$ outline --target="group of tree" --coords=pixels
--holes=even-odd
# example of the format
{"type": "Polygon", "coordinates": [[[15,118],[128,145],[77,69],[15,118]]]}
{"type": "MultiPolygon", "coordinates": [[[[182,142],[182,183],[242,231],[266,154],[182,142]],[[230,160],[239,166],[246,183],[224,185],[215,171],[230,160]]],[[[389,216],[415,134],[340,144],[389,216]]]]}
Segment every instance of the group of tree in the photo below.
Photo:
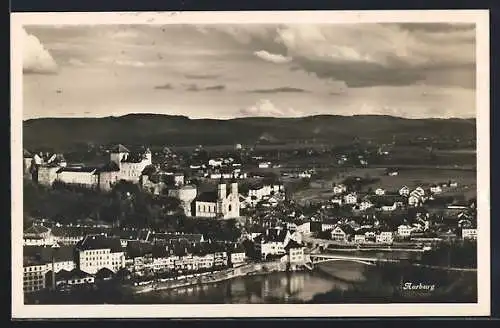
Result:
{"type": "Polygon", "coordinates": [[[24,183],[24,211],[27,217],[48,219],[63,224],[74,224],[81,221],[90,219],[124,227],[145,228],[154,228],[174,232],[201,233],[207,238],[215,240],[237,240],[241,234],[234,220],[226,220],[222,221],[193,218],[185,216],[178,199],[163,195],[157,196],[143,192],[138,185],[124,181],[117,183],[111,191],[103,192],[56,183],[51,187],[42,186],[27,180],[24,183]]]}

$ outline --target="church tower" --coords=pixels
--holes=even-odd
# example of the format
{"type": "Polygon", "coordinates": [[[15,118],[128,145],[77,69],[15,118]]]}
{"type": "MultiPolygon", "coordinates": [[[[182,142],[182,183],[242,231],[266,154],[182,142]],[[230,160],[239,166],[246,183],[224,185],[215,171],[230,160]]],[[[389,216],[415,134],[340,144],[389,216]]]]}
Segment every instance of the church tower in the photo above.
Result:
{"type": "Polygon", "coordinates": [[[227,195],[226,185],[221,176],[221,180],[219,182],[217,192],[217,215],[218,217],[222,217],[225,215],[224,206],[227,195]]]}
{"type": "Polygon", "coordinates": [[[237,180],[233,174],[233,177],[231,181],[231,194],[235,196],[239,196],[238,189],[238,184],[237,180]]]}
{"type": "Polygon", "coordinates": [[[129,150],[125,147],[122,145],[120,144],[116,146],[110,151],[110,161],[115,162],[118,166],[119,168],[121,165],[121,161],[128,156],[129,152],[129,150]]]}

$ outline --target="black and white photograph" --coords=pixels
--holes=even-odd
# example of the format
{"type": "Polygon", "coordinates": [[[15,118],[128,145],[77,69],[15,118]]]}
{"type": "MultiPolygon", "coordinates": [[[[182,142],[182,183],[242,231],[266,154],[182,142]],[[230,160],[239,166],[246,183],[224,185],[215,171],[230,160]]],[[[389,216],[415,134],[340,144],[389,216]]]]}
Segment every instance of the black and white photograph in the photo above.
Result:
{"type": "Polygon", "coordinates": [[[62,317],[294,316],[489,315],[489,257],[477,254],[489,254],[489,27],[487,11],[453,11],[349,12],[259,12],[51,13],[12,15],[12,283],[13,314],[22,317],[62,317]]]}

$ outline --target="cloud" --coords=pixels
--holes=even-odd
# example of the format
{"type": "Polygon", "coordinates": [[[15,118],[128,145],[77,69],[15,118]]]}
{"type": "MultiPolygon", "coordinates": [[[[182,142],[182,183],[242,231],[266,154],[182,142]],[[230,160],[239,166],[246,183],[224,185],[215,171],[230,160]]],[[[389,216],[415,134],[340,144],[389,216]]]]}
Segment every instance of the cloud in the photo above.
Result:
{"type": "Polygon", "coordinates": [[[310,91],[303,89],[299,88],[287,87],[279,87],[281,88],[261,89],[251,90],[248,92],[253,93],[307,93],[310,91]]]}
{"type": "Polygon", "coordinates": [[[255,55],[260,58],[266,61],[278,64],[289,63],[292,59],[293,58],[282,56],[284,55],[270,53],[264,50],[259,50],[261,51],[255,51],[254,54],[255,55]]]}
{"type": "Polygon", "coordinates": [[[167,84],[156,86],[155,85],[155,89],[160,90],[172,90],[173,88],[173,86],[171,84],[167,83],[167,84]]]}
{"type": "Polygon", "coordinates": [[[226,87],[223,85],[216,85],[212,86],[209,86],[205,88],[204,89],[204,90],[211,91],[221,91],[225,89],[226,87]]]}
{"type": "Polygon", "coordinates": [[[23,28],[23,73],[30,74],[53,74],[57,72],[58,66],[56,62],[48,50],[44,46],[36,36],[29,34],[23,28]]]}
{"type": "Polygon", "coordinates": [[[333,28],[326,25],[302,25],[284,26],[278,29],[276,41],[286,46],[288,55],[293,58],[294,68],[314,73],[321,78],[345,81],[349,87],[411,85],[419,81],[424,81],[436,85],[460,86],[473,85],[475,66],[475,31],[470,25],[424,24],[403,25],[395,24],[353,24],[349,25],[337,25],[333,28]],[[469,70],[468,81],[451,78],[456,70],[469,70]],[[439,79],[429,78],[437,74],[444,76],[439,79]],[[450,78],[442,78],[449,74],[450,78]]]}
{"type": "Polygon", "coordinates": [[[189,84],[184,86],[186,86],[186,91],[194,92],[205,91],[221,91],[225,89],[226,87],[223,85],[217,85],[201,87],[195,84],[189,84]]]}
{"type": "Polygon", "coordinates": [[[203,75],[201,74],[185,74],[184,77],[188,79],[215,79],[219,77],[219,75],[213,74],[207,74],[203,75]]]}
{"type": "Polygon", "coordinates": [[[291,108],[279,108],[274,105],[270,100],[264,99],[260,100],[254,105],[240,110],[239,115],[246,117],[299,117],[304,115],[304,114],[291,108]]]}
{"type": "Polygon", "coordinates": [[[82,67],[80,66],[85,66],[85,64],[82,60],[74,58],[70,58],[68,61],[69,64],[73,66],[77,66],[82,67]]]}

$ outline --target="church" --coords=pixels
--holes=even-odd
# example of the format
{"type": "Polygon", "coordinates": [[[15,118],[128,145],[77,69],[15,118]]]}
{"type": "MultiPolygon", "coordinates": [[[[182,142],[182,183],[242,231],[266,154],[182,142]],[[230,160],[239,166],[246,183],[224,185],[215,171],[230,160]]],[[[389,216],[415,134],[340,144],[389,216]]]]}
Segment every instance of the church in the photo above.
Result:
{"type": "Polygon", "coordinates": [[[221,179],[217,187],[217,191],[204,192],[199,194],[192,203],[191,216],[200,217],[223,218],[225,219],[230,218],[236,218],[240,216],[240,204],[238,188],[238,184],[235,179],[232,179],[229,186],[221,179]]]}

